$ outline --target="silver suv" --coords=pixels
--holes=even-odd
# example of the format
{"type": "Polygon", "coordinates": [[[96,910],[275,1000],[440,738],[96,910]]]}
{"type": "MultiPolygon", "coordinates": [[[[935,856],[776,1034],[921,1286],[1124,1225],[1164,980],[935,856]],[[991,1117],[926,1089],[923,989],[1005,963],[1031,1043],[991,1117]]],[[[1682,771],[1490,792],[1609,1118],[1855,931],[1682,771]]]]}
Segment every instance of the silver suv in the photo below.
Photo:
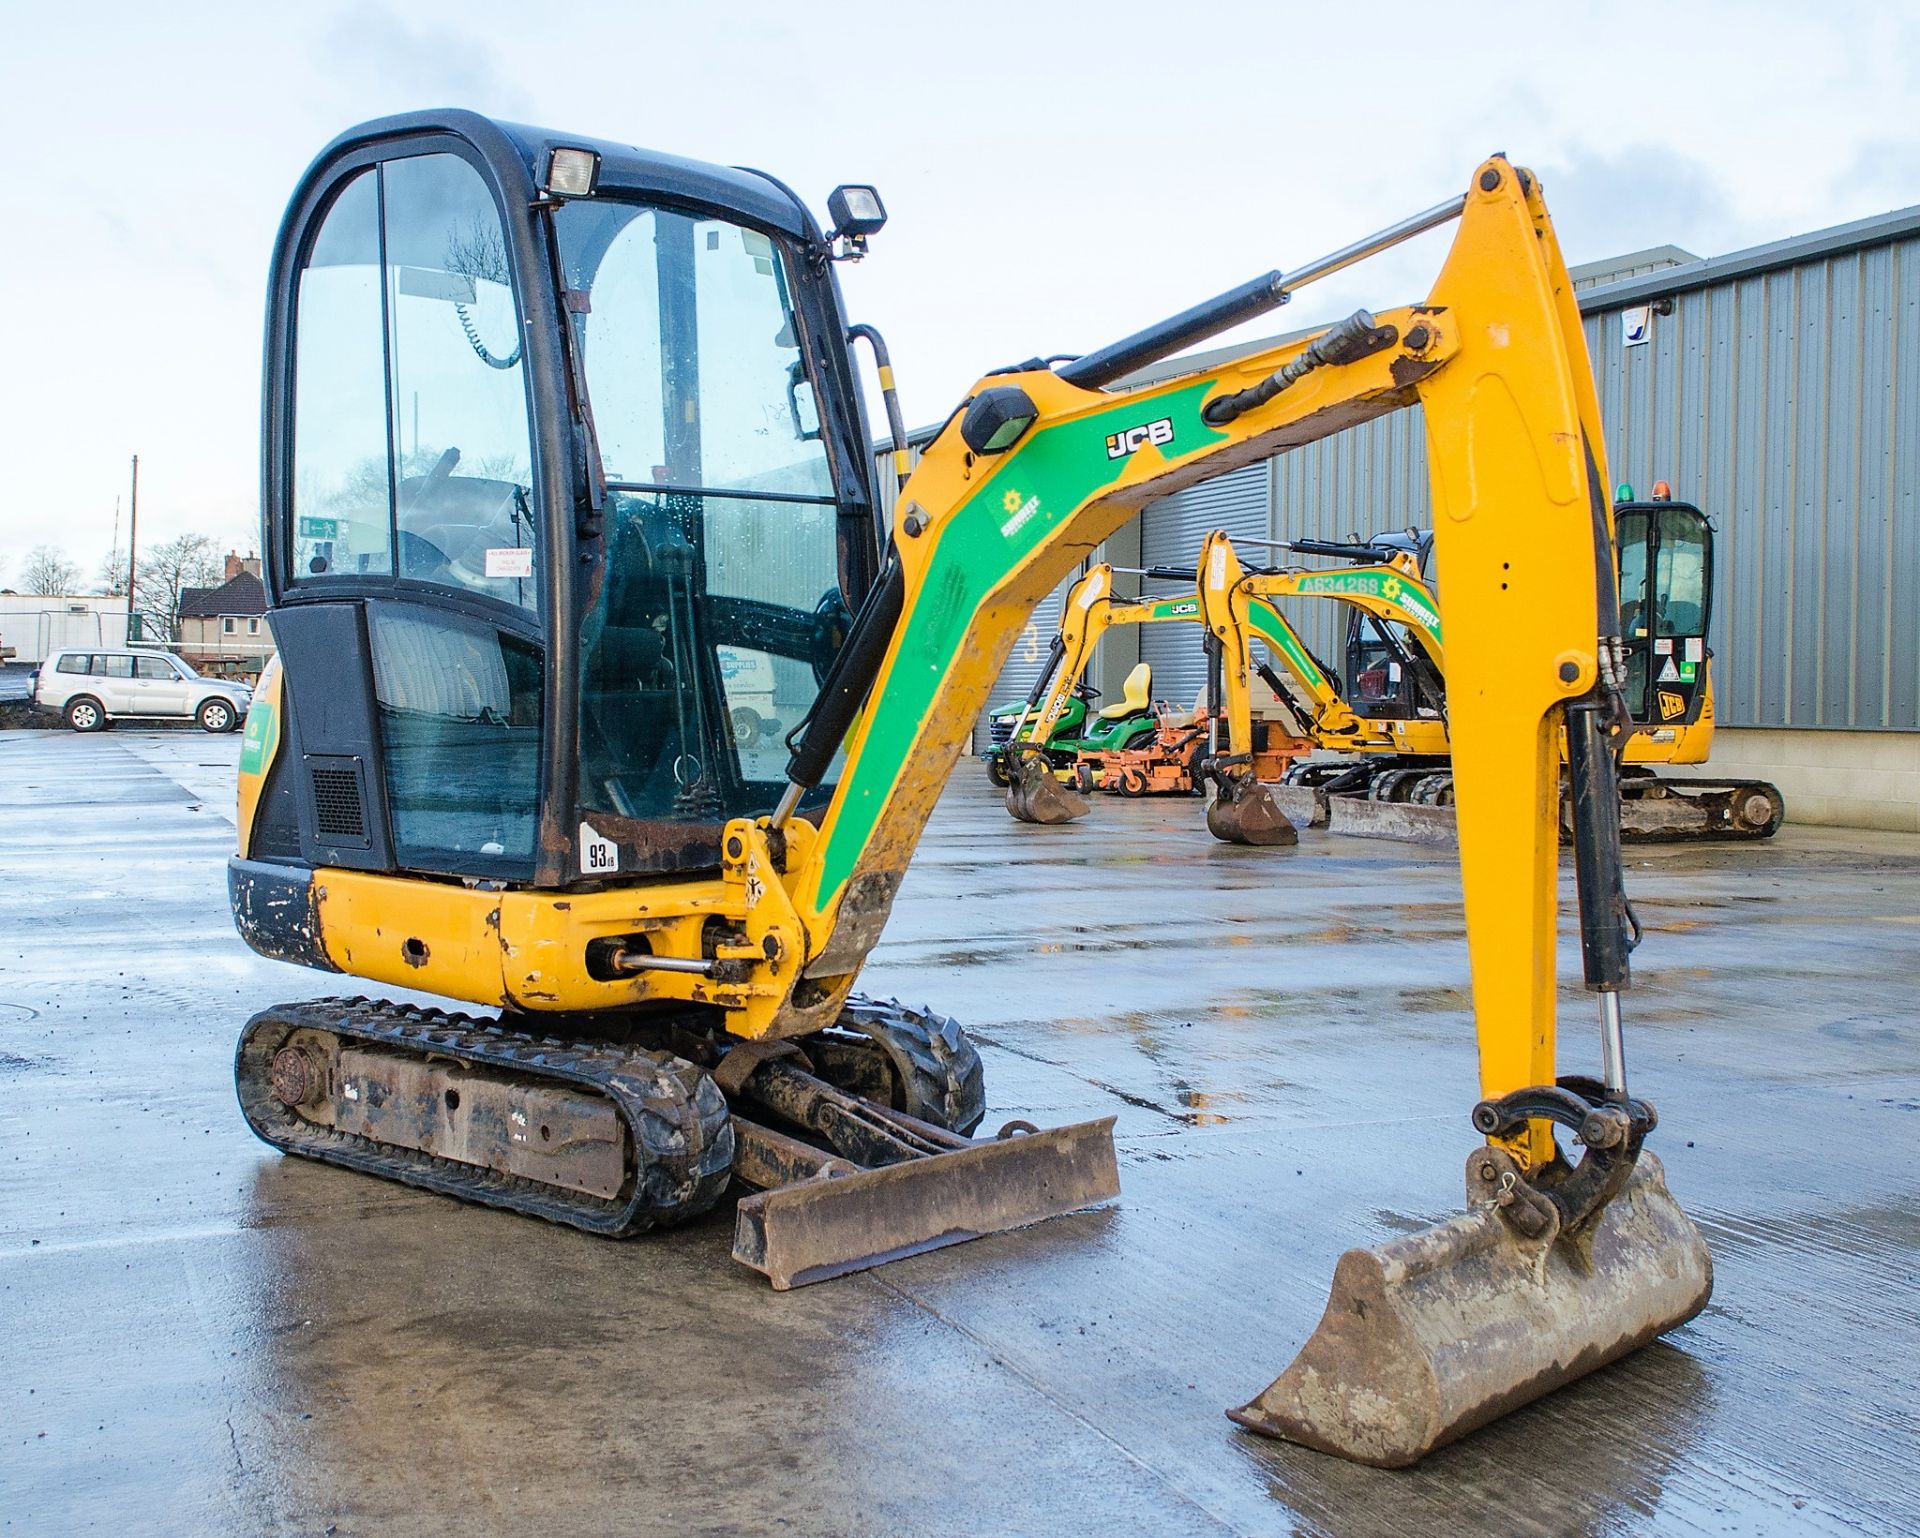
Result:
{"type": "Polygon", "coordinates": [[[36,707],[62,714],[70,727],[81,732],[97,731],[119,718],[192,719],[208,732],[235,730],[243,722],[252,692],[247,684],[200,676],[179,658],[164,651],[137,648],[57,649],[44,660],[35,679],[33,698],[36,707]]]}

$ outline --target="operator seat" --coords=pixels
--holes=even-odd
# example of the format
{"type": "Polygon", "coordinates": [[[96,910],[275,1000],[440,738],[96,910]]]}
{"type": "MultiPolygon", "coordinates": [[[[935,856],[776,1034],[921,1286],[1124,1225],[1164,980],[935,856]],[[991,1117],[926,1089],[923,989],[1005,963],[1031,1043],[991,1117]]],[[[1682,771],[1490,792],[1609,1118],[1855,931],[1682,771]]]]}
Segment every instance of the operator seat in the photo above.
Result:
{"type": "Polygon", "coordinates": [[[1121,700],[1098,711],[1098,718],[1105,720],[1115,720],[1149,711],[1151,704],[1151,665],[1142,661],[1131,670],[1124,683],[1121,700]]]}

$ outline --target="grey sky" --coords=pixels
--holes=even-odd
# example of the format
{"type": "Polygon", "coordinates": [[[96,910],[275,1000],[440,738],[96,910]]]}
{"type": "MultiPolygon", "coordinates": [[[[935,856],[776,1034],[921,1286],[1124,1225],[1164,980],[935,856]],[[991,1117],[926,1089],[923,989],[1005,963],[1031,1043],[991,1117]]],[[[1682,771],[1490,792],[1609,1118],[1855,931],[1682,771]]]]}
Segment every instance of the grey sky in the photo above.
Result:
{"type": "MultiPolygon", "coordinates": [[[[1456,191],[1482,155],[1501,148],[1539,172],[1573,263],[1668,241],[1705,255],[1920,201],[1920,6],[1845,3],[1302,6],[1273,3],[944,6],[647,3],[515,6],[488,0],[298,5],[16,7],[0,48],[0,124],[17,170],[0,248],[8,361],[0,386],[7,482],[0,496],[0,585],[36,543],[62,545],[91,575],[107,548],[130,453],[142,455],[142,527],[155,539],[193,528],[245,549],[257,544],[257,399],[264,276],[274,230],[295,179],[340,128],[386,112],[448,104],[775,172],[821,209],[835,181],[876,181],[893,218],[865,265],[844,275],[853,312],[889,335],[910,421],[938,418],[982,370],[1038,353],[1085,350],[1271,266],[1288,267],[1456,191]]],[[[1418,297],[1445,237],[1434,237],[1311,291],[1266,331],[1418,297]]]]}

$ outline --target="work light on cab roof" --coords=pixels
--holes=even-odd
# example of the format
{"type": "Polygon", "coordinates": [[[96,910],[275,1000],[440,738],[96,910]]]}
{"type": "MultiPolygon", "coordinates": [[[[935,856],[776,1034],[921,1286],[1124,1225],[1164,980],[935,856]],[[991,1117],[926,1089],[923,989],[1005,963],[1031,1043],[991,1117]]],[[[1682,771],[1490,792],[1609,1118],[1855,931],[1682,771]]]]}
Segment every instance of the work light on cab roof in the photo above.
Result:
{"type": "Polygon", "coordinates": [[[828,198],[828,212],[834,223],[828,239],[845,243],[837,254],[838,259],[859,260],[866,254],[868,238],[884,227],[888,216],[875,186],[863,184],[844,184],[835,188],[828,198]]]}
{"type": "Polygon", "coordinates": [[[552,196],[565,198],[586,197],[593,193],[598,171],[599,157],[589,149],[557,146],[550,154],[545,189],[552,196]]]}

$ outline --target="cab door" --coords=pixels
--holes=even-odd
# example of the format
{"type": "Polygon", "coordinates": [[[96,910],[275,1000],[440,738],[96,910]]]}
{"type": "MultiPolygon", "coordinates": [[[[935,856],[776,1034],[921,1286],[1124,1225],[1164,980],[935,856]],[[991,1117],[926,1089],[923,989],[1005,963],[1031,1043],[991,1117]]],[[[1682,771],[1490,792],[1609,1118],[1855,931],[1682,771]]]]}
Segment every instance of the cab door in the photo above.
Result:
{"type": "Polygon", "coordinates": [[[1623,637],[1627,654],[1627,708],[1634,721],[1658,729],[1690,725],[1699,718],[1706,694],[1710,655],[1707,640],[1711,615],[1712,533],[1708,518],[1691,503],[1652,501],[1617,505],[1615,519],[1623,637]]]}
{"type": "Polygon", "coordinates": [[[274,356],[286,413],[270,453],[274,628],[284,666],[303,856],[317,864],[526,879],[535,875],[545,677],[542,595],[552,553],[541,510],[515,241],[509,213],[470,148],[446,137],[412,137],[366,147],[345,159],[295,213],[289,242],[298,264],[276,302],[287,306],[274,356]]]}

